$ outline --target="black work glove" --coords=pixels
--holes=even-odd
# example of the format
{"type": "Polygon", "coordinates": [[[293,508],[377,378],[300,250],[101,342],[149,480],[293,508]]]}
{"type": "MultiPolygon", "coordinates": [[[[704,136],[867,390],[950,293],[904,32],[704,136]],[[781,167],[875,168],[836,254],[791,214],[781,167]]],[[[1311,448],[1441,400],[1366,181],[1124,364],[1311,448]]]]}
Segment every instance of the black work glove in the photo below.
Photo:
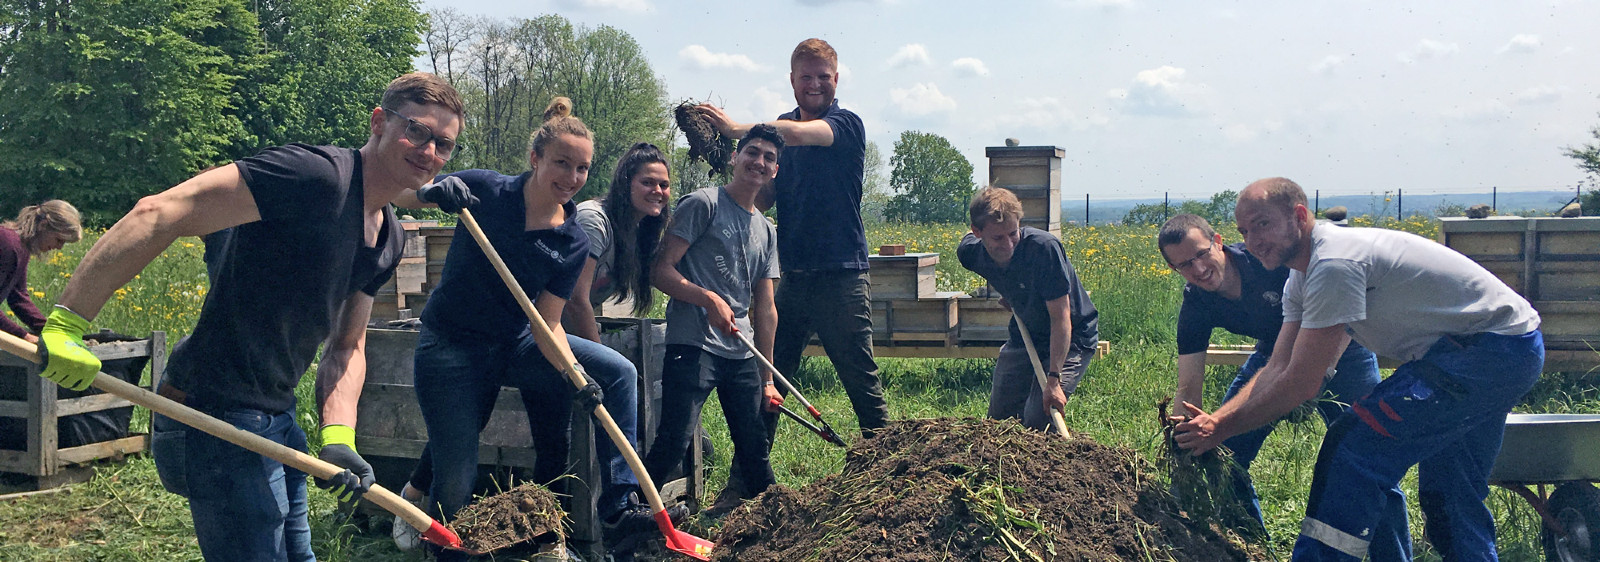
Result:
{"type": "Polygon", "coordinates": [[[318,457],[323,461],[347,469],[327,480],[315,479],[318,487],[330,490],[340,502],[348,503],[359,500],[375,481],[374,468],[355,451],[353,444],[354,434],[352,427],[341,425],[329,425],[322,428],[322,434],[325,444],[319,452],[318,457]]]}
{"type": "Polygon", "coordinates": [[[474,196],[464,181],[454,176],[448,176],[443,179],[417,189],[417,196],[421,201],[436,204],[443,210],[449,213],[456,214],[462,210],[477,204],[480,200],[474,196]]]}

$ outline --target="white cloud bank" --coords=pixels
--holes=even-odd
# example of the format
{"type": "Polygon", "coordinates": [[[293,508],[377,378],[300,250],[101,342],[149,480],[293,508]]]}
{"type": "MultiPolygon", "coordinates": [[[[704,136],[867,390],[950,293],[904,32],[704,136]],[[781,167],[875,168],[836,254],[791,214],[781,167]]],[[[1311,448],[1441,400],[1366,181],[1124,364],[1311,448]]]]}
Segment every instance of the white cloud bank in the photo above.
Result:
{"type": "Polygon", "coordinates": [[[986,76],[990,74],[989,70],[984,62],[980,59],[969,57],[963,57],[953,61],[951,65],[959,74],[969,76],[986,76]]]}
{"type": "Polygon", "coordinates": [[[952,98],[942,93],[935,84],[931,83],[918,83],[906,88],[890,88],[889,93],[892,106],[898,110],[901,114],[912,117],[926,117],[932,115],[953,112],[957,106],[957,102],[952,98]]]}
{"type": "Polygon", "coordinates": [[[751,72],[758,72],[766,68],[756,63],[746,55],[726,53],[715,53],[701,45],[696,44],[687,46],[680,50],[678,55],[689,67],[701,70],[730,69],[751,72]]]}

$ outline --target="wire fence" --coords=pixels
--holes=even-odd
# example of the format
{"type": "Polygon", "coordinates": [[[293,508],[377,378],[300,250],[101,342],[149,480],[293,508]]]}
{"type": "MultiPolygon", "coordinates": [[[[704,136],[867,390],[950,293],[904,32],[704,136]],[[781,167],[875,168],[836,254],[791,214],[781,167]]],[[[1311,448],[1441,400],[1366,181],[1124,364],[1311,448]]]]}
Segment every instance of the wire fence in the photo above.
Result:
{"type": "MultiPolygon", "coordinates": [[[[1600,197],[1600,185],[1581,182],[1569,188],[1502,190],[1495,186],[1486,190],[1414,189],[1398,189],[1354,194],[1349,192],[1325,193],[1317,189],[1307,194],[1310,204],[1319,215],[1331,208],[1344,207],[1350,217],[1366,215],[1375,218],[1421,216],[1425,217],[1462,216],[1467,208],[1480,204],[1487,205],[1496,215],[1516,215],[1539,216],[1554,214],[1567,204],[1581,199],[1584,193],[1598,193],[1590,197],[1600,197]]],[[[1207,205],[1215,207],[1225,204],[1231,217],[1232,191],[1202,196],[1196,194],[1152,193],[1145,197],[1123,195],[1110,197],[1062,192],[1061,224],[1086,224],[1111,224],[1132,221],[1160,220],[1207,205]]]]}

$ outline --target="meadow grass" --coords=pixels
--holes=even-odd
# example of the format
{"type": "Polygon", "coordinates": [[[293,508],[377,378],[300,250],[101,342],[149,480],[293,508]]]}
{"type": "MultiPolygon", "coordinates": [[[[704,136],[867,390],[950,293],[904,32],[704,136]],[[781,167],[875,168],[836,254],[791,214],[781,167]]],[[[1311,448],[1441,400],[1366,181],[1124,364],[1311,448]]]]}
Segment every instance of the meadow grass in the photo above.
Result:
{"type": "MultiPolygon", "coordinates": [[[[1106,444],[1133,448],[1150,460],[1162,455],[1155,403],[1172,393],[1175,382],[1174,330],[1182,280],[1167,268],[1154,248],[1154,227],[1094,227],[1064,229],[1064,246],[1100,313],[1101,338],[1114,343],[1111,356],[1094,361],[1067,409],[1066,423],[1076,433],[1106,444]]],[[[199,560],[184,499],[160,491],[151,459],[137,456],[123,463],[104,465],[96,478],[66,492],[0,503],[0,560],[199,560]]],[[[137,336],[159,328],[174,342],[192,328],[206,289],[199,240],[183,238],[110,301],[94,324],[137,336]]],[[[895,419],[984,415],[993,360],[882,359],[878,360],[891,415],[895,419]]],[[[1313,415],[1307,422],[1279,424],[1252,468],[1275,552],[1286,555],[1297,533],[1323,429],[1322,422],[1313,415]]],[[[371,535],[354,532],[329,495],[315,490],[310,494],[315,549],[322,560],[421,560],[395,551],[380,522],[371,535]]],[[[797,489],[841,469],[842,451],[788,421],[782,422],[771,458],[778,482],[797,489]]],[[[868,231],[870,244],[905,243],[910,251],[938,251],[941,255],[937,280],[940,290],[971,291],[983,281],[960,267],[953,253],[965,226],[887,224],[868,231]]],[[[1488,503],[1496,515],[1502,560],[1535,560],[1540,553],[1538,516],[1519,497],[1493,488],[1488,503]]],[[[1529,412],[1600,412],[1600,391],[1594,374],[1547,374],[1518,410],[1529,412]]],[[[855,417],[828,361],[809,357],[792,377],[838,431],[853,440],[857,434],[855,417]]],[[[90,233],[87,240],[36,261],[30,270],[31,289],[40,307],[53,302],[97,233],[90,233]]],[[[703,417],[717,447],[708,488],[714,494],[725,480],[731,444],[714,395],[703,417]]],[[[1207,369],[1205,405],[1215,408],[1236,370],[1214,365],[1207,369]]],[[[1427,547],[1415,501],[1415,471],[1404,484],[1411,496],[1413,534],[1421,560],[1438,559],[1427,547]]],[[[308,429],[316,426],[309,372],[299,387],[299,421],[308,429]]],[[[1392,221],[1392,225],[1433,237],[1428,225],[1392,221]]],[[[1217,343],[1246,343],[1250,340],[1217,332],[1217,343]]],[[[1238,237],[1230,228],[1221,230],[1231,243],[1238,237]]],[[[135,427],[143,429],[142,412],[135,427]]]]}

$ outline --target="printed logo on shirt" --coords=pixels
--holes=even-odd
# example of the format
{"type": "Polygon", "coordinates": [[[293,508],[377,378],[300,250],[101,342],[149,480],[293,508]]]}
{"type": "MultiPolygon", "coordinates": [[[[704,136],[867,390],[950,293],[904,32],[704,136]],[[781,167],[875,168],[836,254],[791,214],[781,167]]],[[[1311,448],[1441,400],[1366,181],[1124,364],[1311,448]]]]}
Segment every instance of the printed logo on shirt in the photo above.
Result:
{"type": "Polygon", "coordinates": [[[535,247],[539,250],[549,255],[552,260],[560,261],[560,253],[546,245],[543,240],[537,240],[535,243],[535,247]]]}
{"type": "Polygon", "coordinates": [[[1262,294],[1263,299],[1272,306],[1281,306],[1282,297],[1280,293],[1275,291],[1267,291],[1262,294]]]}

